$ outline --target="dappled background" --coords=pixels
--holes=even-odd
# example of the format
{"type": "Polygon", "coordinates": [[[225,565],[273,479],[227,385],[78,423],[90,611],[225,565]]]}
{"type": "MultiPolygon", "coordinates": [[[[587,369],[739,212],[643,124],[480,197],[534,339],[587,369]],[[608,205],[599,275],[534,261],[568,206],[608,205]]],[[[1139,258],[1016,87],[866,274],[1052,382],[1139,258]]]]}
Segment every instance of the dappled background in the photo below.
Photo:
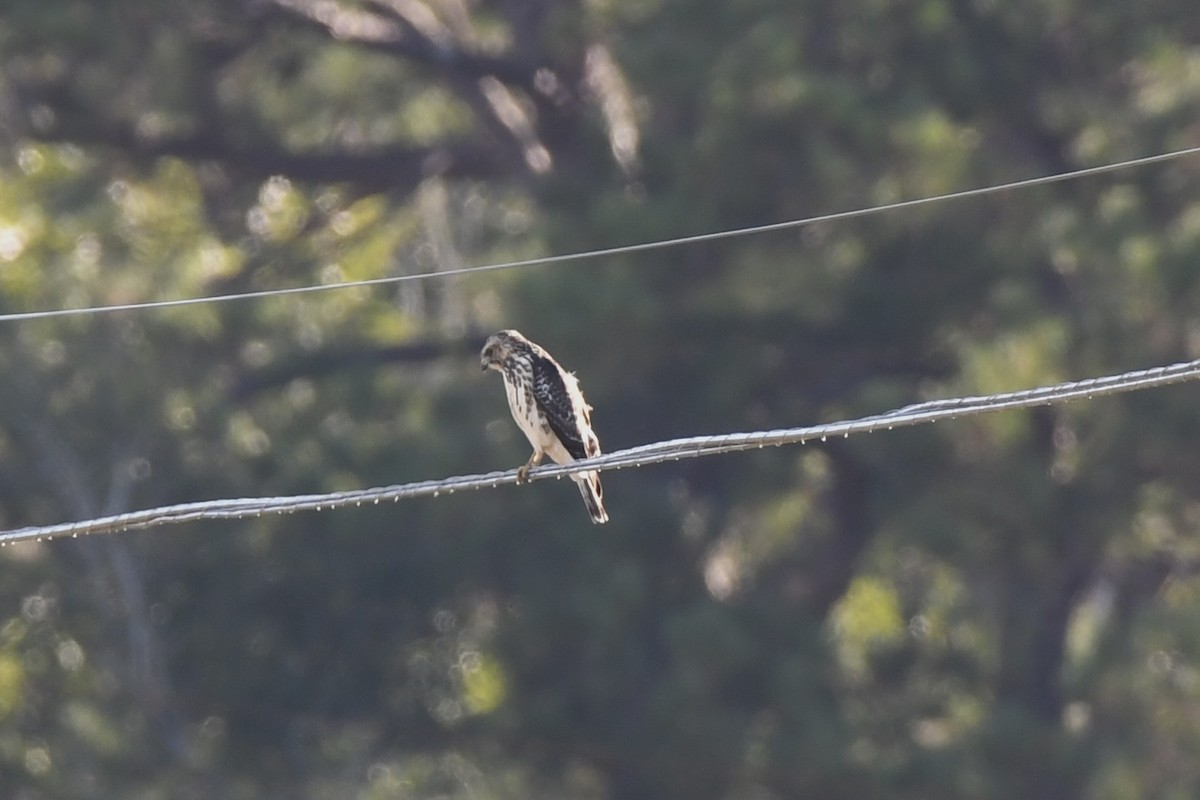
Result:
{"type": "MultiPolygon", "coordinates": [[[[0,795],[11,798],[676,798],[1192,798],[1200,791],[1200,430],[1196,388],[1187,386],[847,439],[605,473],[610,525],[592,527],[571,484],[552,481],[387,505],[12,546],[0,551],[0,795]]],[[[425,273],[787,220],[1078,169],[1200,144],[1200,19],[1193,1],[752,0],[7,0],[0,8],[0,313],[214,295],[425,273]]],[[[0,528],[44,524],[190,500],[331,491],[511,468],[529,455],[495,377],[479,374],[478,345],[494,329],[518,327],[579,373],[606,450],[672,437],[828,422],[933,398],[1022,388],[1200,357],[1200,159],[1190,158],[1080,180],[797,229],[592,260],[210,305],[0,323],[0,528]]]]}

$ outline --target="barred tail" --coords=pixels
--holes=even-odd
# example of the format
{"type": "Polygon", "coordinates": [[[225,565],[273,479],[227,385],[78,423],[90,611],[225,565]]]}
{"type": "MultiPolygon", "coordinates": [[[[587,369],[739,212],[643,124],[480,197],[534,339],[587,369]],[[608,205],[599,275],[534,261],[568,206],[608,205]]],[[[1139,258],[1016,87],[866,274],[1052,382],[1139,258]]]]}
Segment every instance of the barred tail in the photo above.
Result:
{"type": "Polygon", "coordinates": [[[599,474],[594,472],[585,472],[572,475],[580,489],[585,505],[593,523],[598,524],[606,523],[609,518],[603,503],[603,492],[600,480],[599,474]]]}

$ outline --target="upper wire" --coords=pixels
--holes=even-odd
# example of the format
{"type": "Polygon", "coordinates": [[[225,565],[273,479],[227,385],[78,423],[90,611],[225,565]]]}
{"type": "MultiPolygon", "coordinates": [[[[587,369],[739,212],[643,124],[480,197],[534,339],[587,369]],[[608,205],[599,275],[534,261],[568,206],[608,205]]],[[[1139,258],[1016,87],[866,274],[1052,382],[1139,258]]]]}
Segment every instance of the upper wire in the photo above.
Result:
{"type": "Polygon", "coordinates": [[[0,314],[0,323],[114,312],[172,308],[391,284],[615,256],[758,234],[862,217],[932,204],[1039,186],[1168,161],[1200,153],[1200,145],[1148,156],[1060,173],[971,189],[779,222],[570,253],[488,264],[359,280],[198,297],[0,314]]]}
{"type": "MultiPolygon", "coordinates": [[[[1005,410],[1059,404],[1078,399],[1089,399],[1200,379],[1200,359],[1159,367],[1018,391],[929,401],[866,417],[811,426],[718,435],[695,436],[652,443],[562,465],[542,466],[528,473],[530,481],[557,478],[577,472],[641,467],[671,461],[754,449],[825,440],[1005,410]]],[[[326,494],[211,500],[155,508],[82,521],[0,531],[0,545],[151,528],[197,520],[237,519],[310,510],[318,511],[426,496],[435,497],[469,489],[479,489],[517,483],[517,469],[326,494]]]]}

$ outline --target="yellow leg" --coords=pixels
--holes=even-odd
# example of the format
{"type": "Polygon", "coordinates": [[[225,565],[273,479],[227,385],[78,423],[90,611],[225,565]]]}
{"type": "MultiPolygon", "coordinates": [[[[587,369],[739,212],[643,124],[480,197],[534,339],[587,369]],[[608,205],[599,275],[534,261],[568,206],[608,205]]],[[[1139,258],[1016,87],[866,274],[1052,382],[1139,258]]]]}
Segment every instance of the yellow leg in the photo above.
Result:
{"type": "Polygon", "coordinates": [[[545,454],[540,450],[535,450],[526,464],[517,470],[517,483],[520,484],[527,482],[530,469],[538,465],[545,454]]]}

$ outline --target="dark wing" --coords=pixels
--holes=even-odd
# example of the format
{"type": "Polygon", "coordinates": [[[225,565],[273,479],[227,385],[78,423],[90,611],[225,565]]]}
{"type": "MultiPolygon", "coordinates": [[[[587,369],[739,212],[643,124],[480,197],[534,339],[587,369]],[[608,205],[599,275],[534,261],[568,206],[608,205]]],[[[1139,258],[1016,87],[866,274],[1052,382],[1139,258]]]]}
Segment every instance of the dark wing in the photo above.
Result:
{"type": "Polygon", "coordinates": [[[553,432],[572,456],[577,459],[587,458],[585,445],[579,433],[579,424],[568,392],[562,376],[557,365],[548,358],[538,353],[532,353],[534,396],[538,406],[545,416],[553,432]]]}

